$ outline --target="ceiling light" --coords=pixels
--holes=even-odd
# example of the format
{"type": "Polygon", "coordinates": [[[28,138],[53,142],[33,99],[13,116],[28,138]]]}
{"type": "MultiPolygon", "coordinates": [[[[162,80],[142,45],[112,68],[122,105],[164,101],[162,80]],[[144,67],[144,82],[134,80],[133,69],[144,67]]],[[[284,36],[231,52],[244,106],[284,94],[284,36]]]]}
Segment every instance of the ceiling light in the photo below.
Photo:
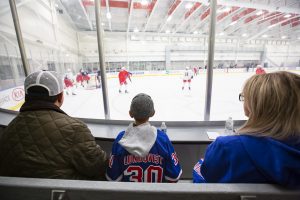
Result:
{"type": "Polygon", "coordinates": [[[103,22],[100,24],[103,26],[105,26],[105,23],[103,22]]]}
{"type": "Polygon", "coordinates": [[[288,37],[284,35],[285,36],[281,36],[281,39],[286,39],[288,37]]]}
{"type": "Polygon", "coordinates": [[[191,3],[187,3],[185,6],[186,9],[191,9],[193,6],[193,4],[191,3]]]}
{"type": "Polygon", "coordinates": [[[276,26],[276,24],[271,24],[273,25],[269,25],[268,28],[268,29],[272,28],[276,26]]]}
{"type": "Polygon", "coordinates": [[[241,35],[243,36],[241,37],[245,37],[249,36],[245,33],[241,35]]]}
{"type": "Polygon", "coordinates": [[[222,32],[218,34],[221,36],[226,35],[224,34],[226,33],[222,32]]]}
{"type": "Polygon", "coordinates": [[[263,11],[261,10],[257,12],[256,13],[257,17],[258,16],[263,14],[263,11]]]}
{"type": "Polygon", "coordinates": [[[193,34],[198,34],[198,31],[194,31],[193,34]]]}
{"type": "Polygon", "coordinates": [[[139,31],[136,27],[134,30],[135,33],[138,33],[139,31]]]}
{"type": "Polygon", "coordinates": [[[141,2],[142,6],[147,6],[149,2],[146,0],[142,0],[141,2]]]}
{"type": "Polygon", "coordinates": [[[111,19],[112,17],[111,13],[109,12],[107,12],[106,15],[107,19],[111,19]]]}
{"type": "Polygon", "coordinates": [[[292,17],[291,16],[291,14],[287,14],[283,17],[286,18],[292,17]]]}
{"type": "Polygon", "coordinates": [[[264,38],[267,38],[269,36],[265,34],[261,36],[264,38]]]}
{"type": "Polygon", "coordinates": [[[172,18],[172,16],[168,16],[167,21],[170,21],[172,18]]]}
{"type": "Polygon", "coordinates": [[[170,33],[170,30],[166,30],[165,33],[168,34],[170,33]]]}
{"type": "Polygon", "coordinates": [[[232,9],[229,7],[225,7],[223,10],[223,12],[228,12],[232,9]]]}
{"type": "Polygon", "coordinates": [[[231,26],[236,24],[237,22],[238,21],[234,21],[229,24],[231,26]]]}

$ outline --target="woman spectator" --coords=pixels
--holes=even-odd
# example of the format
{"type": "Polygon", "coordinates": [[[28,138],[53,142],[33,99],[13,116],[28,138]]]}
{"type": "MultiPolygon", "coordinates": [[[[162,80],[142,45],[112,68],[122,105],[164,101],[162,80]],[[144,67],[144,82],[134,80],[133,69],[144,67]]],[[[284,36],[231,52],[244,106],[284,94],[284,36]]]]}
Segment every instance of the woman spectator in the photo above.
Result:
{"type": "Polygon", "coordinates": [[[289,72],[277,72],[252,76],[246,83],[239,97],[241,101],[244,101],[244,113],[249,118],[243,126],[238,131],[237,135],[232,136],[218,137],[207,149],[204,160],[201,160],[195,165],[193,173],[194,182],[223,183],[269,183],[278,184],[286,186],[300,186],[300,76],[289,72]]]}

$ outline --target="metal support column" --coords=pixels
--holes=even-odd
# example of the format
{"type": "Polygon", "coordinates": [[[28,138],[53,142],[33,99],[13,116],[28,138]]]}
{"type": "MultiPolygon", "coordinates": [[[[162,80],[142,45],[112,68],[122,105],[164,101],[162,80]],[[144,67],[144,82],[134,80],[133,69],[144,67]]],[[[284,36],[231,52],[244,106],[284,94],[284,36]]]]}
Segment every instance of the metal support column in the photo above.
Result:
{"type": "Polygon", "coordinates": [[[205,109],[204,116],[204,120],[209,122],[210,118],[211,101],[212,91],[213,71],[214,58],[215,38],[216,17],[216,12],[217,0],[210,0],[210,11],[211,9],[210,16],[210,26],[209,35],[208,54],[208,60],[207,73],[206,90],[205,109]]]}
{"type": "Polygon", "coordinates": [[[24,43],[20,26],[17,10],[15,0],[9,0],[11,12],[13,19],[15,29],[18,42],[20,52],[23,65],[25,76],[28,76],[29,69],[29,65],[27,60],[26,53],[24,45],[24,43]]]}
{"type": "Polygon", "coordinates": [[[101,9],[100,0],[95,0],[95,12],[96,20],[97,34],[98,48],[99,60],[101,75],[102,92],[103,96],[104,109],[105,115],[105,119],[110,119],[109,101],[108,98],[107,84],[106,71],[104,57],[103,38],[103,33],[101,23],[101,9]]]}

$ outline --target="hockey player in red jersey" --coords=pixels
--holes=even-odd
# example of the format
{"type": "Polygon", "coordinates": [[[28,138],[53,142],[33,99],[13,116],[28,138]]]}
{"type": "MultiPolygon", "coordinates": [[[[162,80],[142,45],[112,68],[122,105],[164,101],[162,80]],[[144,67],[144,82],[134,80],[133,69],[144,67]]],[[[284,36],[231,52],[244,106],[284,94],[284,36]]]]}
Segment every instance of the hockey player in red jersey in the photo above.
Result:
{"type": "Polygon", "coordinates": [[[121,70],[118,75],[120,85],[119,92],[120,93],[122,93],[122,88],[123,84],[125,88],[125,93],[128,93],[127,88],[127,78],[131,81],[130,77],[131,73],[127,71],[125,67],[122,67],[121,70]]]}
{"type": "Polygon", "coordinates": [[[264,69],[263,69],[261,65],[257,65],[256,72],[256,74],[265,74],[266,73],[264,69]]]}
{"type": "Polygon", "coordinates": [[[69,94],[76,95],[74,92],[73,84],[74,82],[74,77],[72,73],[71,69],[68,69],[66,75],[65,73],[64,81],[66,90],[66,94],[69,95],[69,94]]]}

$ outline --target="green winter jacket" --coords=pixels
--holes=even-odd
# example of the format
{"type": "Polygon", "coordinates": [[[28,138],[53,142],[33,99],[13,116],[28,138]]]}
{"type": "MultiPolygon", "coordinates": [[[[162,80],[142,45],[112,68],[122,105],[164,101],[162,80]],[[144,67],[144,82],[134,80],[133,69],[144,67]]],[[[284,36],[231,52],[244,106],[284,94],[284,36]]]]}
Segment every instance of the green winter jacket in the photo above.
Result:
{"type": "Polygon", "coordinates": [[[104,180],[104,176],[106,168],[108,162],[106,154],[96,142],[90,131],[84,123],[79,120],[69,116],[56,106],[52,104],[43,102],[34,102],[33,104],[25,103],[20,110],[20,112],[14,120],[5,128],[0,141],[0,176],[26,177],[41,178],[74,179],[93,180],[104,180]]]}

